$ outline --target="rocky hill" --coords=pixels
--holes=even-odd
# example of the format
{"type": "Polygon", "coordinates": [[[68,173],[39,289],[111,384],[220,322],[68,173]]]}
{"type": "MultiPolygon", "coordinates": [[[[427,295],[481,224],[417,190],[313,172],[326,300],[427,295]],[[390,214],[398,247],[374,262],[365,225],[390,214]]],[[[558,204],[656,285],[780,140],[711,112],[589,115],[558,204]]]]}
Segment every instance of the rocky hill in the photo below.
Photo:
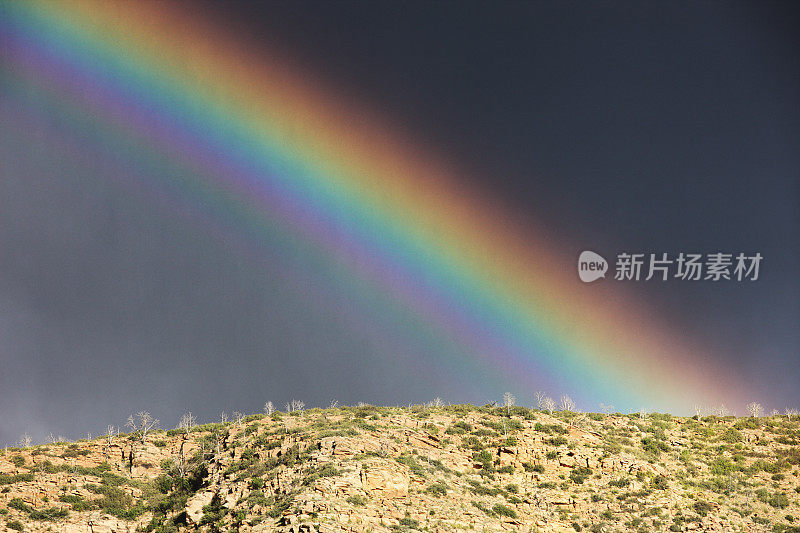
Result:
{"type": "Polygon", "coordinates": [[[667,415],[606,415],[462,405],[443,407],[345,407],[248,416],[236,421],[163,431],[140,433],[0,450],[0,530],[90,532],[203,530],[216,531],[495,531],[800,531],[800,419],[785,416],[680,418],[667,415]]]}

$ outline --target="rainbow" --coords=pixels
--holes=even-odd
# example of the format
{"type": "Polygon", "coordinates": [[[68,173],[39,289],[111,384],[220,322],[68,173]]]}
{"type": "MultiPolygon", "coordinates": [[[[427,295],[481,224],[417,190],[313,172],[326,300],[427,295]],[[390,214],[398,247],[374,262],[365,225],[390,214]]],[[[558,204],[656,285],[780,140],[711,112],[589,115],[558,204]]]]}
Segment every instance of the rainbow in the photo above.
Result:
{"type": "Polygon", "coordinates": [[[186,213],[200,228],[258,255],[259,260],[355,330],[370,332],[380,349],[374,357],[395,357],[424,371],[435,367],[452,375],[451,389],[476,390],[495,399],[507,388],[529,398],[537,387],[570,394],[590,410],[603,400],[622,409],[644,408],[687,413],[693,405],[743,404],[750,397],[745,382],[725,370],[721,358],[670,329],[619,284],[581,285],[574,271],[575,258],[559,249],[554,232],[516,217],[509,209],[491,201],[492,193],[467,184],[464,170],[431,149],[420,149],[409,133],[390,127],[391,121],[346,96],[322,89],[324,84],[284,58],[252,49],[199,15],[165,2],[77,1],[68,3],[32,1],[0,3],[0,69],[4,92],[30,104],[31,111],[7,111],[20,125],[20,136],[57,114],[73,123],[83,140],[51,139],[53,147],[75,160],[85,160],[134,193],[186,213]]]}

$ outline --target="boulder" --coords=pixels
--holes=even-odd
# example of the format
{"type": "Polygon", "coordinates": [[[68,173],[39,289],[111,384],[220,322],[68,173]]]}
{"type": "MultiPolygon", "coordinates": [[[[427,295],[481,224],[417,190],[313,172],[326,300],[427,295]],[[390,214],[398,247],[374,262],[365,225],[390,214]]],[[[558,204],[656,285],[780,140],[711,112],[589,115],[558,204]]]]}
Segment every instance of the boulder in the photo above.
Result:
{"type": "Polygon", "coordinates": [[[214,491],[206,491],[195,494],[187,501],[186,510],[188,521],[195,526],[199,525],[204,513],[202,508],[204,507],[212,502],[214,495],[214,491]]]}
{"type": "Polygon", "coordinates": [[[409,476],[404,466],[393,462],[383,462],[379,463],[371,463],[367,469],[361,471],[361,481],[363,490],[376,497],[389,498],[399,498],[407,495],[409,486],[409,476]]]}

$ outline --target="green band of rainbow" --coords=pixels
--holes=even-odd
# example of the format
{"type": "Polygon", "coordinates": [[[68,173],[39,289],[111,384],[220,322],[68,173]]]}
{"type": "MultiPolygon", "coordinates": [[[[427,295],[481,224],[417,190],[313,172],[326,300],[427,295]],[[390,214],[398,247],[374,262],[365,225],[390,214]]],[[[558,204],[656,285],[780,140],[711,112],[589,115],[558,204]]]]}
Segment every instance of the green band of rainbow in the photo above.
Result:
{"type": "MultiPolygon", "coordinates": [[[[551,233],[540,227],[520,227],[504,210],[492,207],[485,192],[464,188],[456,171],[425,157],[377,118],[303,80],[291,65],[260,53],[257,57],[229,36],[219,34],[200,16],[181,13],[167,3],[78,1],[69,5],[45,2],[0,3],[1,66],[6,91],[35,109],[33,94],[62,103],[48,112],[67,114],[84,134],[92,129],[95,144],[126,152],[125,162],[138,168],[136,180],[155,197],[168,198],[220,223],[252,246],[270,249],[273,263],[283,264],[288,279],[302,279],[310,298],[350,304],[342,311],[352,328],[371,329],[387,347],[375,357],[403,357],[422,371],[434,365],[451,370],[455,382],[496,396],[504,386],[531,389],[545,383],[584,402],[608,401],[622,408],[650,408],[684,413],[694,404],[742,403],[748,392],[741,382],[707,362],[716,359],[656,322],[634,299],[611,286],[582,286],[573,271],[576,258],[565,256],[548,239],[551,233]]],[[[65,151],[81,151],[72,144],[65,151]]]]}

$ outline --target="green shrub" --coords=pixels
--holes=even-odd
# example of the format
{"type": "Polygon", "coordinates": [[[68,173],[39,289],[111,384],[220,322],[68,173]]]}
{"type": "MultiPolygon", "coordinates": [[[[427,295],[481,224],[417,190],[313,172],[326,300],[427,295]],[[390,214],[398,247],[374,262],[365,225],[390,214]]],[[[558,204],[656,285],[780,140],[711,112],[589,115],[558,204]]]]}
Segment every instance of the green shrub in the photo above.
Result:
{"type": "Polygon", "coordinates": [[[742,434],[734,428],[729,428],[723,435],[720,439],[728,443],[737,443],[742,441],[742,434]]]}
{"type": "Polygon", "coordinates": [[[11,508],[28,513],[31,519],[39,521],[52,520],[68,517],[68,511],[64,509],[50,508],[39,510],[32,508],[19,498],[14,498],[8,502],[8,507],[11,508]]]}
{"type": "Polygon", "coordinates": [[[61,471],[66,465],[59,466],[55,466],[51,461],[47,460],[41,462],[36,465],[36,469],[39,471],[52,474],[53,473],[57,473],[61,471]]]}
{"type": "Polygon", "coordinates": [[[310,472],[303,481],[303,485],[310,485],[315,481],[320,478],[327,477],[332,477],[337,476],[341,473],[330,463],[325,465],[315,470],[311,470],[310,472]]]}
{"type": "Polygon", "coordinates": [[[420,524],[418,520],[413,519],[409,517],[405,517],[401,519],[400,518],[399,523],[401,526],[405,526],[414,529],[419,529],[420,524]]]}
{"type": "Polygon", "coordinates": [[[446,495],[449,488],[448,485],[442,482],[436,482],[426,487],[425,491],[426,493],[437,497],[441,497],[446,495]]]}
{"type": "Polygon", "coordinates": [[[472,425],[464,421],[460,421],[453,424],[453,427],[458,428],[466,432],[472,431],[473,428],[472,425]]]}
{"type": "Polygon", "coordinates": [[[792,446],[792,447],[781,449],[777,451],[778,456],[789,465],[800,465],[800,446],[792,446]]]}
{"type": "Polygon", "coordinates": [[[6,523],[7,527],[10,529],[18,531],[24,531],[24,525],[20,522],[17,520],[13,520],[6,523]]]}
{"type": "Polygon", "coordinates": [[[488,450],[483,450],[474,454],[473,455],[473,459],[478,462],[482,464],[482,468],[483,472],[491,473],[495,472],[493,461],[493,456],[488,450]]]}
{"type": "Polygon", "coordinates": [[[18,468],[23,466],[27,463],[24,457],[20,455],[15,455],[10,458],[12,464],[14,464],[18,468]]]}
{"type": "Polygon", "coordinates": [[[693,508],[695,512],[699,515],[705,517],[714,507],[708,502],[702,500],[698,500],[693,504],[693,508]]]}
{"type": "Polygon", "coordinates": [[[740,430],[743,429],[756,429],[759,427],[759,423],[757,419],[753,417],[747,417],[745,418],[739,418],[734,425],[735,428],[740,430]]]}
{"type": "Polygon", "coordinates": [[[279,496],[275,496],[275,500],[272,508],[268,511],[268,515],[273,518],[278,518],[287,510],[291,507],[295,495],[294,493],[290,493],[279,496]]]}
{"type": "Polygon", "coordinates": [[[658,458],[662,451],[669,451],[669,446],[664,442],[654,437],[643,437],[641,441],[642,448],[645,452],[658,458]]]}
{"type": "Polygon", "coordinates": [[[470,485],[468,490],[477,495],[482,495],[495,496],[502,493],[502,489],[498,488],[491,487],[485,486],[478,482],[473,480],[467,480],[470,485]]]}
{"type": "Polygon", "coordinates": [[[35,477],[33,473],[22,473],[13,475],[9,474],[0,474],[0,485],[4,485],[13,484],[19,482],[29,482],[34,481],[35,477]]]}
{"type": "Polygon", "coordinates": [[[785,508],[789,506],[789,500],[786,494],[782,493],[774,493],[769,499],[768,503],[773,507],[781,509],[785,508]]]}
{"type": "Polygon", "coordinates": [[[59,496],[59,501],[70,504],[73,510],[80,512],[90,510],[94,508],[94,504],[91,502],[87,502],[83,497],[79,495],[68,494],[64,494],[59,496]]]}
{"type": "Polygon", "coordinates": [[[7,503],[8,507],[14,509],[25,512],[30,512],[33,508],[28,505],[20,498],[13,498],[7,503]]]}
{"type": "Polygon", "coordinates": [[[572,469],[569,476],[572,481],[577,484],[581,484],[593,473],[592,470],[587,467],[580,466],[572,469]]]}
{"type": "Polygon", "coordinates": [[[492,507],[492,511],[499,516],[504,516],[515,519],[517,518],[517,514],[515,510],[509,507],[502,504],[496,504],[492,507]]]}
{"type": "Polygon", "coordinates": [[[260,505],[264,507],[270,506],[272,502],[266,498],[262,491],[258,490],[254,490],[250,492],[247,498],[247,502],[249,507],[253,507],[256,505],[260,505]]]}
{"type": "Polygon", "coordinates": [[[360,495],[351,495],[345,500],[350,504],[358,506],[365,506],[368,501],[367,497],[360,495]]]}
{"type": "Polygon", "coordinates": [[[37,521],[52,521],[67,518],[69,514],[67,510],[54,507],[50,508],[42,509],[35,509],[29,512],[30,518],[37,521]]]}
{"type": "Polygon", "coordinates": [[[100,475],[102,483],[109,486],[120,486],[128,484],[129,480],[127,478],[118,475],[111,472],[102,472],[100,475]]]}
{"type": "Polygon", "coordinates": [[[215,494],[210,503],[202,508],[203,514],[201,521],[201,525],[205,525],[212,524],[212,529],[217,529],[213,526],[217,524],[223,519],[225,513],[225,509],[222,504],[221,500],[217,494],[215,494]]]}
{"type": "Polygon", "coordinates": [[[717,476],[721,476],[729,474],[735,470],[735,465],[730,461],[724,458],[717,458],[710,466],[710,473],[717,476]]]}
{"type": "Polygon", "coordinates": [[[87,485],[86,488],[102,496],[103,497],[92,502],[105,512],[113,516],[126,520],[131,520],[136,518],[144,512],[143,508],[139,506],[134,506],[134,501],[132,497],[123,490],[115,486],[108,485],[96,486],[87,485]]]}
{"type": "Polygon", "coordinates": [[[669,486],[667,477],[661,474],[659,474],[652,479],[651,485],[653,489],[658,490],[667,490],[669,486]]]}
{"type": "Polygon", "coordinates": [[[396,458],[396,461],[409,467],[412,473],[420,477],[426,477],[426,472],[423,466],[418,463],[415,458],[409,455],[403,455],[396,458]]]}
{"type": "MultiPolygon", "coordinates": [[[[323,430],[318,434],[318,438],[322,439],[323,438],[340,436],[347,437],[358,436],[358,431],[352,428],[341,428],[339,429],[323,430]]],[[[281,445],[280,441],[276,441],[268,444],[268,450],[272,447],[278,447],[281,445]]],[[[261,438],[259,436],[259,441],[261,438]]]]}
{"type": "Polygon", "coordinates": [[[173,487],[174,483],[172,475],[161,475],[153,480],[153,484],[158,491],[163,494],[168,494],[173,487]]]}
{"type": "Polygon", "coordinates": [[[71,444],[66,448],[62,454],[62,457],[67,458],[72,458],[76,457],[85,456],[89,454],[89,450],[85,449],[81,449],[77,444],[71,444]]]}

